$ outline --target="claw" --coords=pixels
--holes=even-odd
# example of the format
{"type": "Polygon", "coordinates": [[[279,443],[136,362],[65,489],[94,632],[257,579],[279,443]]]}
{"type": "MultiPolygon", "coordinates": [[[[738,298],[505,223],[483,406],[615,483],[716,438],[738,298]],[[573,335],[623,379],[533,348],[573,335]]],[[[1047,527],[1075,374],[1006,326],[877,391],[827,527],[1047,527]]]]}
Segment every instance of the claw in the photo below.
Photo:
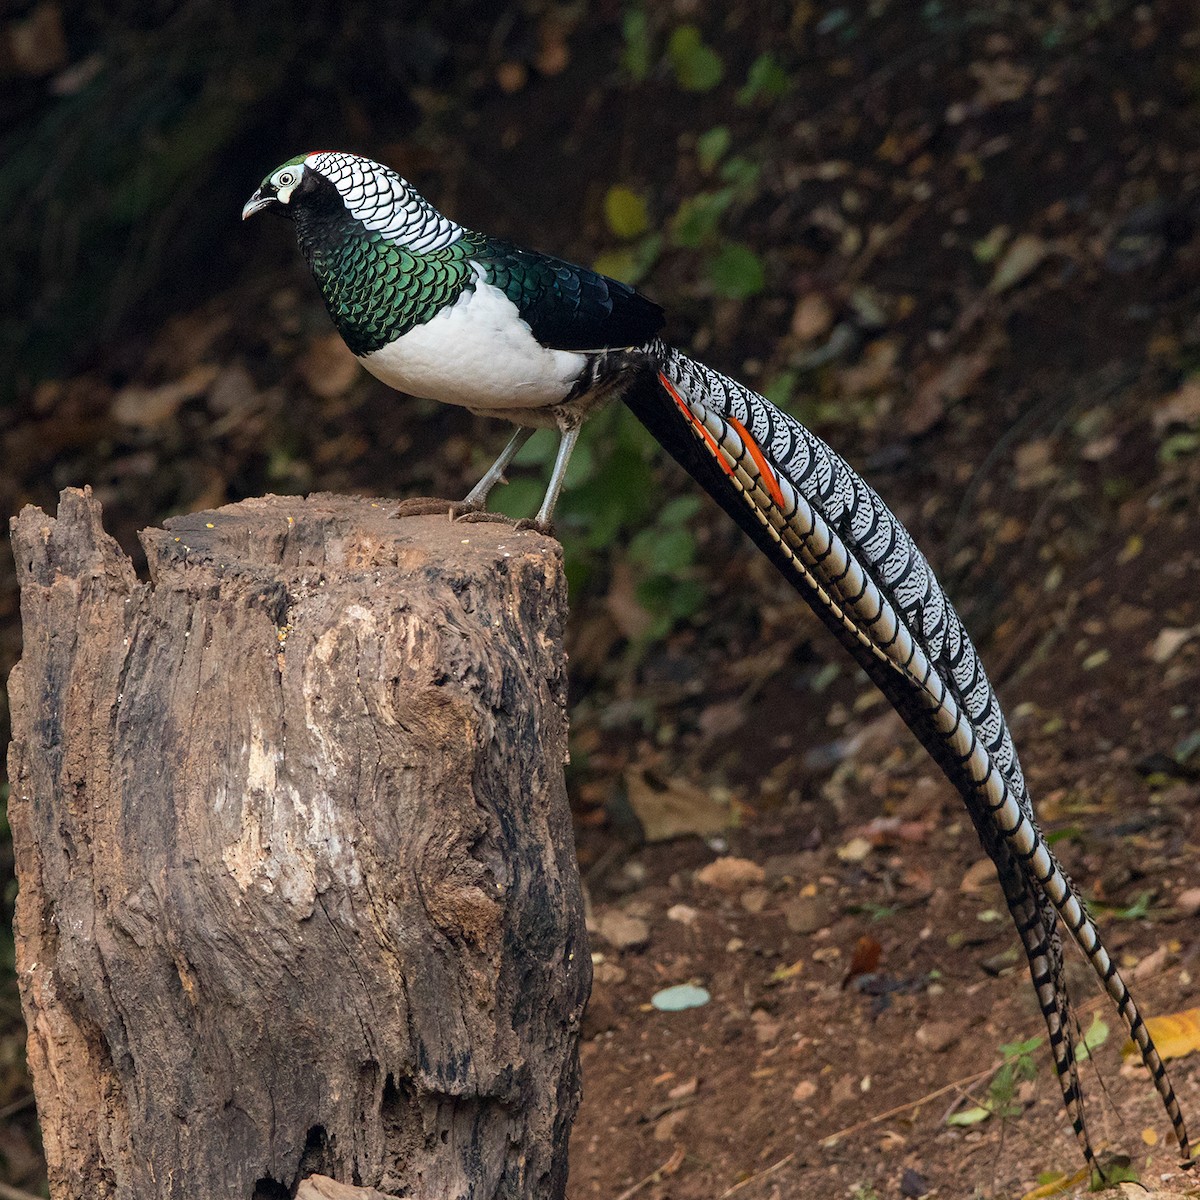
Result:
{"type": "Polygon", "coordinates": [[[459,502],[433,497],[412,497],[401,501],[397,504],[393,514],[396,517],[404,517],[430,515],[452,514],[459,502]]]}

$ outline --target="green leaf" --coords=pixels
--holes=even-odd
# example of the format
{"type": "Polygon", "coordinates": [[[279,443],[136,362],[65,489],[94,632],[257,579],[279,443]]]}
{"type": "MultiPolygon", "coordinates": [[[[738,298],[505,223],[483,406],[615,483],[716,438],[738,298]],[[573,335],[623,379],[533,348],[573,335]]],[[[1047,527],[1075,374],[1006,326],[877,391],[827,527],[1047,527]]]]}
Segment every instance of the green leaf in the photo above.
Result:
{"type": "Polygon", "coordinates": [[[1149,911],[1152,897],[1152,892],[1148,890],[1141,892],[1132,904],[1125,908],[1117,910],[1112,914],[1115,920],[1137,920],[1145,918],[1149,911]]]}
{"type": "Polygon", "coordinates": [[[1091,1052],[1103,1045],[1107,1040],[1110,1034],[1110,1029],[1106,1022],[1097,1013],[1093,1013],[1091,1024],[1085,1034],[1081,1043],[1077,1044],[1075,1048],[1075,1062],[1082,1062],[1090,1057],[1091,1052]]]}
{"type": "Polygon", "coordinates": [[[951,1126],[964,1127],[973,1126],[989,1119],[992,1114],[991,1110],[982,1106],[976,1106],[952,1114],[947,1119],[946,1123],[951,1126]]]}
{"type": "Polygon", "coordinates": [[[604,201],[604,212],[609,229],[618,237],[629,240],[637,237],[649,228],[649,220],[646,201],[643,197],[625,185],[614,185],[608,189],[604,201]]]}
{"type": "Polygon", "coordinates": [[[656,523],[663,526],[681,525],[691,520],[701,508],[701,502],[698,496],[692,495],[683,495],[672,499],[664,505],[658,515],[656,523]]]}
{"type": "Polygon", "coordinates": [[[1098,1170],[1093,1170],[1088,1190],[1094,1192],[1108,1190],[1120,1183],[1141,1184],[1140,1176],[1135,1166],[1123,1156],[1105,1162],[1102,1176],[1098,1170]]]}
{"type": "Polygon", "coordinates": [[[630,544],[629,551],[631,557],[662,575],[671,575],[691,565],[694,559],[695,541],[690,531],[684,527],[662,528],[656,525],[635,535],[630,544]]]}
{"type": "Polygon", "coordinates": [[[719,172],[721,179],[733,185],[741,194],[754,193],[761,171],[760,165],[742,156],[734,156],[723,163],[719,172]]]}
{"type": "Polygon", "coordinates": [[[631,285],[639,283],[654,265],[662,249],[662,235],[655,233],[642,238],[629,246],[603,253],[594,259],[593,268],[601,274],[631,285]]]}
{"type": "Polygon", "coordinates": [[[682,201],[671,222],[671,231],[674,242],[681,247],[695,248],[714,237],[720,221],[734,199],[735,193],[734,188],[724,188],[715,192],[706,192],[687,198],[682,201]]]}
{"type": "Polygon", "coordinates": [[[709,275],[719,294],[734,299],[743,299],[761,292],[765,284],[765,270],[761,259],[748,247],[742,244],[730,242],[725,244],[709,264],[709,275]]]}
{"type": "Polygon", "coordinates": [[[791,369],[785,369],[771,379],[763,388],[763,395],[778,407],[786,409],[793,398],[798,381],[798,373],[791,369]]]}
{"type": "Polygon", "coordinates": [[[622,22],[624,45],[621,57],[621,64],[624,69],[635,82],[643,82],[651,72],[652,53],[648,19],[645,11],[639,7],[626,10],[622,22]]]}
{"type": "Polygon", "coordinates": [[[508,516],[520,519],[534,516],[543,500],[547,484],[543,478],[515,478],[507,486],[497,489],[489,499],[489,505],[493,510],[508,516]]]}
{"type": "Polygon", "coordinates": [[[719,83],[724,74],[724,62],[713,49],[704,43],[699,28],[691,23],[677,27],[672,33],[668,45],[668,57],[680,86],[687,91],[709,91],[719,83]]]}
{"type": "Polygon", "coordinates": [[[771,52],[765,52],[755,59],[748,72],[746,82],[736,95],[736,102],[742,106],[748,106],[758,99],[777,99],[786,93],[790,85],[788,74],[771,52]]]}
{"type": "Polygon", "coordinates": [[[710,173],[715,169],[728,150],[732,139],[728,127],[722,125],[713,128],[698,136],[696,145],[699,164],[703,172],[710,173]]]}

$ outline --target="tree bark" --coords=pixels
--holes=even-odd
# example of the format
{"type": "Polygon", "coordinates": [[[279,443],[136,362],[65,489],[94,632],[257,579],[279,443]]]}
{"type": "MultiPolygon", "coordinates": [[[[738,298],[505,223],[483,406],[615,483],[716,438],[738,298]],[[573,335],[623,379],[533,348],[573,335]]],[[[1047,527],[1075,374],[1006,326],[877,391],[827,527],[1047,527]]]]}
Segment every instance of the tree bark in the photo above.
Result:
{"type": "Polygon", "coordinates": [[[22,596],[24,655],[9,681],[13,718],[10,812],[20,885],[16,922],[18,971],[54,1200],[274,1200],[296,1194],[342,1196],[337,1185],[417,1199],[562,1197],[568,1136],[578,1101],[578,1031],[591,974],[562,768],[566,753],[563,573],[558,545],[534,533],[432,517],[393,519],[387,501],[268,497],[174,520],[142,535],[152,582],[139,582],[131,562],[102,528],[100,508],[88,491],[64,491],[56,519],[27,507],[12,525],[22,596]]]}

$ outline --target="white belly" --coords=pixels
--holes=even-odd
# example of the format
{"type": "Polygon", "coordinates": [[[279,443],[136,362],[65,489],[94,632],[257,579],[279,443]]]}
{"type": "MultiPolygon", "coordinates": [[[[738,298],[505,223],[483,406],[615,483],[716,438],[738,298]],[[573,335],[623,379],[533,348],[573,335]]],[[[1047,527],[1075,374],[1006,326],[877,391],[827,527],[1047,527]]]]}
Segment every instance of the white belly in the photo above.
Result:
{"type": "Polygon", "coordinates": [[[390,386],[409,394],[482,411],[543,408],[563,402],[587,361],[582,353],[546,349],[537,342],[513,303],[498,289],[481,281],[448,308],[401,336],[394,342],[359,359],[366,369],[390,386]]]}

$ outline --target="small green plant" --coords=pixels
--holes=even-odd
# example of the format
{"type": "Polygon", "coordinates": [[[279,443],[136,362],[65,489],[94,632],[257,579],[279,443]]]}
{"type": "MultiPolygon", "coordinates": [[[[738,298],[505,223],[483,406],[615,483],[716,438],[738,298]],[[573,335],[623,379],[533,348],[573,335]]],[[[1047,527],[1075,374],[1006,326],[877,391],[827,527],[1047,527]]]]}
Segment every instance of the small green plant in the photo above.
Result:
{"type": "Polygon", "coordinates": [[[635,82],[642,82],[649,76],[653,61],[653,49],[648,18],[645,10],[639,6],[627,9],[623,16],[622,23],[623,47],[620,61],[624,72],[635,82]]]}
{"type": "Polygon", "coordinates": [[[1017,1100],[1017,1093],[1020,1083],[1034,1079],[1037,1073],[1037,1065],[1032,1054],[1043,1042],[1039,1035],[1021,1042],[1004,1044],[999,1047],[1004,1060],[989,1084],[987,1097],[982,1104],[954,1113],[946,1120],[949,1125],[964,1127],[975,1125],[995,1116],[1005,1119],[1020,1116],[1022,1109],[1017,1100]]]}
{"type": "Polygon", "coordinates": [[[790,86],[790,80],[784,68],[770,52],[765,52],[755,59],[748,72],[746,82],[738,92],[736,98],[737,103],[743,107],[751,105],[760,99],[770,101],[777,100],[787,92],[790,86]]]}
{"type": "Polygon", "coordinates": [[[691,24],[677,26],[672,32],[667,47],[668,58],[679,86],[685,90],[700,92],[712,90],[723,78],[725,69],[723,61],[717,52],[705,42],[698,27],[691,24]]]}

